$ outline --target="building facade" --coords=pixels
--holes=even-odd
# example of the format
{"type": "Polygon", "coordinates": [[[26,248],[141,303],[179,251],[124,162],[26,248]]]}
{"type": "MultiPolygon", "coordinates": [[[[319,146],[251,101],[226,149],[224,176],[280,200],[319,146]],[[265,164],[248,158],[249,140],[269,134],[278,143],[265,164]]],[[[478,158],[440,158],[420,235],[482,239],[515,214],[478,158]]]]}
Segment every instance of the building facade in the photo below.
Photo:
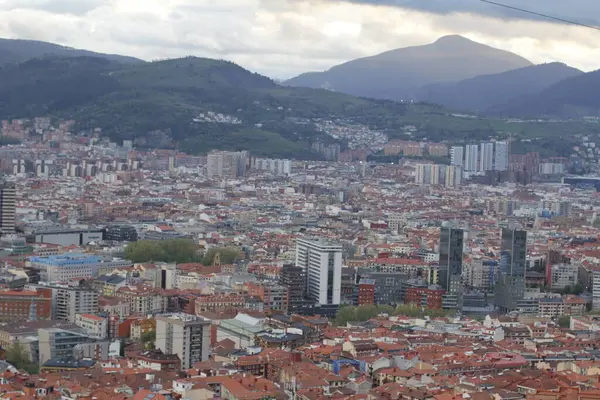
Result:
{"type": "Polygon", "coordinates": [[[501,234],[501,251],[499,269],[499,275],[495,287],[495,303],[498,308],[506,312],[518,309],[517,304],[519,301],[524,299],[525,289],[525,276],[527,252],[527,233],[526,231],[509,228],[503,228],[501,234]]]}
{"type": "Polygon", "coordinates": [[[440,237],[439,252],[440,256],[438,278],[438,283],[446,293],[444,304],[444,308],[455,308],[460,307],[460,295],[462,292],[462,268],[463,260],[464,230],[455,228],[449,225],[441,226],[440,237]]]}
{"type": "Polygon", "coordinates": [[[210,336],[211,321],[202,317],[193,315],[180,313],[181,314],[172,314],[160,315],[156,317],[156,348],[160,349],[166,354],[174,354],[178,355],[181,361],[181,369],[190,369],[195,363],[208,360],[209,356],[210,336]]]}
{"type": "Polygon", "coordinates": [[[322,305],[339,305],[341,300],[342,251],[342,246],[325,240],[320,238],[298,238],[296,246],[296,265],[302,267],[306,274],[307,278],[306,292],[308,297],[312,299],[315,303],[322,305]]]}

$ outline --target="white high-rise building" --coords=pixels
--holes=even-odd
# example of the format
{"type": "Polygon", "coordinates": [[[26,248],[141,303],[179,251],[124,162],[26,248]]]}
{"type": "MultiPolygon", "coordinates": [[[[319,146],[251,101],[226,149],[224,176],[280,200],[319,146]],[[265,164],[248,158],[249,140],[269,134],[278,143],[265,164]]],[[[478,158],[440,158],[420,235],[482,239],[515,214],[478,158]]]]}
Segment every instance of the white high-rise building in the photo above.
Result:
{"type": "Polygon", "coordinates": [[[462,167],[463,167],[464,163],[464,147],[462,146],[452,146],[450,150],[451,161],[451,165],[462,167]]]}
{"type": "Polygon", "coordinates": [[[480,146],[479,169],[480,172],[490,171],[494,169],[494,143],[490,142],[485,143],[481,143],[480,146]]]}
{"type": "Polygon", "coordinates": [[[479,146],[475,144],[469,144],[471,145],[466,145],[465,150],[465,155],[464,170],[470,172],[477,171],[478,167],[479,146]]]}
{"type": "Polygon", "coordinates": [[[445,187],[454,187],[462,185],[462,168],[458,166],[446,166],[445,173],[445,187]]]}
{"type": "Polygon", "coordinates": [[[296,245],[296,257],[295,261],[296,265],[302,267],[306,274],[307,278],[307,295],[320,305],[339,305],[341,300],[342,251],[342,245],[329,242],[321,238],[298,238],[296,245]]]}
{"type": "Polygon", "coordinates": [[[235,178],[240,176],[244,176],[248,160],[248,152],[246,151],[235,152],[221,151],[212,151],[207,156],[207,177],[216,177],[235,178]]]}
{"type": "Polygon", "coordinates": [[[14,183],[4,182],[0,184],[0,232],[3,234],[10,234],[15,232],[16,198],[16,191],[14,183]]]}
{"type": "Polygon", "coordinates": [[[495,160],[494,169],[498,171],[507,171],[509,163],[509,142],[505,141],[500,141],[495,143],[495,160]]]}
{"type": "Polygon", "coordinates": [[[166,354],[174,354],[178,355],[181,361],[181,367],[183,370],[191,368],[195,363],[208,360],[209,356],[210,342],[211,320],[198,316],[181,313],[169,314],[155,316],[156,324],[156,348],[161,350],[166,354]]]}

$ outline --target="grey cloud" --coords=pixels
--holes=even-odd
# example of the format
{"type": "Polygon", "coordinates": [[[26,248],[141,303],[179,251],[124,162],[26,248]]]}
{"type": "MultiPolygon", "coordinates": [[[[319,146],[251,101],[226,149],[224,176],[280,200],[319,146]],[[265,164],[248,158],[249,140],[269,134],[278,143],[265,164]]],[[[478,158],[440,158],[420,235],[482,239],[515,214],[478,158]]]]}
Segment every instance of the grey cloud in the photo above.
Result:
{"type": "MultiPolygon", "coordinates": [[[[438,14],[469,13],[498,18],[532,20],[548,20],[548,19],[519,11],[494,5],[477,0],[342,0],[348,2],[384,6],[392,6],[438,14]]],[[[600,25],[600,21],[595,18],[590,18],[590,15],[600,15],[600,1],[594,0],[499,0],[495,2],[531,11],[581,23],[596,25],[600,25]]]]}
{"type": "Polygon", "coordinates": [[[4,1],[0,1],[0,10],[5,11],[9,11],[21,9],[26,9],[39,10],[57,14],[85,15],[87,13],[105,5],[110,4],[110,1],[102,0],[6,0],[4,1]]]}

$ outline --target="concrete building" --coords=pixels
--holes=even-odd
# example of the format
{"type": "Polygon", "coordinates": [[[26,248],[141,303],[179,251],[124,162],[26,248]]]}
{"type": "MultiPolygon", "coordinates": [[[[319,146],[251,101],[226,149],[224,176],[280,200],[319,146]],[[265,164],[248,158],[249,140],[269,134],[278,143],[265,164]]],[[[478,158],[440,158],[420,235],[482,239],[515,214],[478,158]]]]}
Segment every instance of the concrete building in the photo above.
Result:
{"type": "Polygon", "coordinates": [[[156,317],[156,337],[155,346],[166,354],[177,354],[181,361],[181,369],[190,369],[195,363],[208,360],[209,356],[211,321],[202,317],[188,314],[179,313],[177,314],[170,314],[160,315],[156,317]]]}
{"type": "Polygon", "coordinates": [[[285,159],[276,159],[256,158],[251,159],[251,165],[253,169],[265,171],[269,171],[275,175],[289,175],[291,172],[291,160],[285,159]]]}
{"type": "Polygon", "coordinates": [[[85,331],[81,328],[75,329],[48,328],[38,330],[39,342],[39,362],[42,366],[47,360],[76,358],[79,359],[83,358],[106,359],[108,355],[109,341],[103,341],[101,342],[89,337],[85,331]]]}
{"type": "Polygon", "coordinates": [[[52,319],[57,320],[75,322],[77,314],[97,314],[98,310],[98,293],[90,287],[64,284],[52,284],[43,282],[39,284],[27,285],[27,289],[42,290],[50,290],[52,294],[52,319]]]}
{"type": "Polygon", "coordinates": [[[40,280],[47,282],[66,282],[72,279],[77,278],[95,277],[103,263],[102,257],[85,254],[73,253],[66,253],[62,254],[45,257],[31,257],[30,260],[32,267],[40,270],[40,280]]]}
{"type": "Polygon", "coordinates": [[[591,286],[592,294],[592,306],[594,310],[600,310],[600,270],[595,268],[592,272],[592,288],[591,286]]]}
{"type": "Polygon", "coordinates": [[[494,169],[497,171],[506,171],[508,170],[510,154],[509,143],[508,141],[500,141],[495,143],[494,169]]]}
{"type": "Polygon", "coordinates": [[[52,292],[48,289],[42,288],[37,290],[27,291],[0,291],[0,322],[13,323],[23,321],[48,320],[52,318],[52,292]]]}
{"type": "Polygon", "coordinates": [[[464,171],[470,172],[477,171],[478,167],[479,151],[479,146],[475,144],[470,144],[465,146],[465,152],[464,171]]]}
{"type": "Polygon", "coordinates": [[[342,251],[342,245],[329,242],[321,238],[298,238],[296,246],[296,265],[302,267],[307,276],[307,285],[306,290],[307,296],[320,305],[339,305],[341,300],[342,251]]]}
{"type": "Polygon", "coordinates": [[[509,228],[503,228],[501,235],[501,250],[499,270],[499,275],[496,281],[494,302],[499,309],[505,312],[513,311],[518,309],[517,304],[519,301],[524,299],[525,289],[525,277],[527,250],[527,232],[520,230],[509,228]]]}
{"type": "Polygon", "coordinates": [[[490,171],[494,169],[494,143],[490,142],[485,143],[481,143],[480,146],[479,169],[480,172],[490,171]]]}
{"type": "Polygon", "coordinates": [[[488,292],[492,293],[495,283],[495,277],[497,276],[499,269],[498,262],[491,260],[471,260],[470,262],[466,262],[463,266],[463,270],[462,272],[464,285],[469,289],[475,290],[488,293],[488,292]]]}
{"type": "Polygon", "coordinates": [[[211,151],[207,157],[207,176],[211,178],[217,177],[222,178],[234,178],[244,176],[248,162],[248,152],[246,151],[237,152],[221,151],[211,151]]]}
{"type": "Polygon", "coordinates": [[[75,324],[85,330],[89,337],[96,339],[106,339],[108,334],[108,320],[102,317],[90,314],[77,314],[75,320],[75,324]]]}
{"type": "Polygon", "coordinates": [[[16,198],[16,191],[14,183],[2,182],[0,185],[0,232],[2,235],[14,233],[15,231],[16,198]]]}
{"type": "Polygon", "coordinates": [[[578,283],[579,266],[565,263],[559,263],[557,264],[551,265],[551,273],[550,275],[551,279],[548,285],[554,290],[563,290],[568,286],[572,288],[578,283]]]}
{"type": "Polygon", "coordinates": [[[454,146],[450,148],[451,165],[462,167],[464,166],[464,147],[462,146],[454,146]]]}

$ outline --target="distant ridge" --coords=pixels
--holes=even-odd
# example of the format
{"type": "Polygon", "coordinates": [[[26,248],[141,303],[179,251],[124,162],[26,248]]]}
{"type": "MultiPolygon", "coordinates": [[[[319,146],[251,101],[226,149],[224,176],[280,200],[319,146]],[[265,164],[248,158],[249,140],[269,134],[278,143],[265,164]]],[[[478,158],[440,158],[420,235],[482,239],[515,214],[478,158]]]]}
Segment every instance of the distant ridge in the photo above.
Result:
{"type": "Polygon", "coordinates": [[[458,35],[443,36],[432,44],[396,49],[373,56],[350,61],[333,67],[327,71],[306,73],[283,83],[290,86],[302,86],[314,88],[324,88],[350,94],[357,96],[398,100],[406,100],[415,98],[418,91],[422,86],[438,83],[447,83],[456,82],[482,75],[496,74],[533,65],[531,62],[520,56],[506,51],[493,48],[458,35]]]}

